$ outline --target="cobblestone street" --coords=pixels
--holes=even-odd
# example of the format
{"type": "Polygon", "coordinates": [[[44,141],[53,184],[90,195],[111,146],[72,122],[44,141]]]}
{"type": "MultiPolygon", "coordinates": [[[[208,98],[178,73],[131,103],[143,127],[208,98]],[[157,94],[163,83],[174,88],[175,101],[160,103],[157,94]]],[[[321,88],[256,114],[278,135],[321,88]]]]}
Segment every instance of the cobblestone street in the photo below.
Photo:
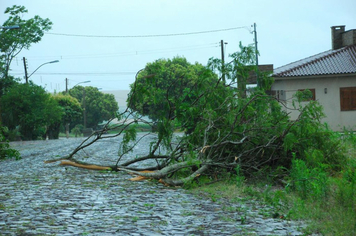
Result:
{"type": "MultiPolygon", "coordinates": [[[[12,147],[20,151],[22,159],[18,161],[12,160],[0,161],[0,235],[302,235],[301,228],[304,225],[300,222],[269,218],[262,215],[261,210],[264,206],[256,208],[249,202],[238,203],[220,202],[214,202],[209,199],[193,195],[181,188],[169,188],[152,181],[134,182],[129,181],[130,175],[122,172],[115,173],[86,170],[73,167],[58,166],[58,163],[44,164],[45,160],[54,159],[68,154],[83,140],[83,138],[42,141],[16,142],[11,143],[12,147]]],[[[106,163],[113,164],[117,157],[118,146],[120,138],[113,140],[103,140],[86,150],[79,153],[79,157],[83,159],[89,157],[88,161],[96,163],[106,163]]],[[[132,158],[145,152],[145,144],[149,144],[149,139],[135,149],[132,158]]]]}

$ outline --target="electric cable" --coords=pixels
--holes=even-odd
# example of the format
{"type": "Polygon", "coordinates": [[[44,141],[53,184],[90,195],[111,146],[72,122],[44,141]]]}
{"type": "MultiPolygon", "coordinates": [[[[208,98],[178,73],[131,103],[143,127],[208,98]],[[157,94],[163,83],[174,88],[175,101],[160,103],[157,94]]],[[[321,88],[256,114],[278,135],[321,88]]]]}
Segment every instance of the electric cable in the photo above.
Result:
{"type": "Polygon", "coordinates": [[[177,33],[165,34],[145,35],[86,35],[78,34],[58,33],[52,33],[48,32],[44,34],[46,34],[60,36],[80,37],[95,38],[143,38],[162,37],[166,37],[181,36],[192,35],[203,34],[220,32],[225,31],[229,31],[241,29],[246,29],[247,27],[245,26],[241,26],[243,27],[236,27],[221,29],[214,30],[200,31],[195,32],[177,33]]]}
{"type": "MultiPolygon", "coordinates": [[[[46,58],[60,58],[61,60],[66,59],[90,59],[114,57],[130,56],[143,55],[160,53],[180,51],[197,50],[218,47],[218,43],[207,43],[209,44],[194,45],[178,47],[166,48],[156,49],[140,50],[124,52],[111,53],[105,54],[106,53],[96,54],[92,54],[72,55],[50,56],[35,56],[29,57],[26,59],[32,60],[30,61],[37,60],[42,60],[46,58]]],[[[16,57],[16,60],[20,60],[21,58],[16,57]]]]}

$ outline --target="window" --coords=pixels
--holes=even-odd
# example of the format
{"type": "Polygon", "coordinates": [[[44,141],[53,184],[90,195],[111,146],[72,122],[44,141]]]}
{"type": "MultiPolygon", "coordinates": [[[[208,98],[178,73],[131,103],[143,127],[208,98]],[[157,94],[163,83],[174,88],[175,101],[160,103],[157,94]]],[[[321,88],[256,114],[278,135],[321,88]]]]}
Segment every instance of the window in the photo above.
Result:
{"type": "Polygon", "coordinates": [[[348,87],[346,88],[340,88],[340,103],[341,111],[345,111],[356,110],[356,87],[348,87]]]}
{"type": "Polygon", "coordinates": [[[301,102],[302,101],[307,101],[316,100],[315,91],[315,89],[300,89],[297,91],[302,92],[301,102]]]}

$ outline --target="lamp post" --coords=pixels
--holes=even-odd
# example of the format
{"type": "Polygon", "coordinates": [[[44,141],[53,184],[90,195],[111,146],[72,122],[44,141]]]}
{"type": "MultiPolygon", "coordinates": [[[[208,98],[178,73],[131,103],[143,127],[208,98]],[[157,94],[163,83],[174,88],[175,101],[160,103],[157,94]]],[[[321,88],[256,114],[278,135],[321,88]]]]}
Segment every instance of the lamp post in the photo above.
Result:
{"type": "MultiPolygon", "coordinates": [[[[69,138],[69,123],[67,123],[65,127],[66,127],[66,138],[69,138]]],[[[84,83],[88,83],[92,81],[83,81],[81,82],[80,82],[74,85],[73,88],[78,85],[84,83]]],[[[66,94],[68,94],[68,80],[66,77],[66,94]]],[[[84,108],[84,115],[85,113],[85,106],[84,108]]],[[[84,90],[85,92],[85,89],[84,90]]]]}
{"type": "MultiPolygon", "coordinates": [[[[80,82],[73,86],[73,88],[78,85],[84,83],[88,83],[92,81],[83,81],[81,82],[80,82]]],[[[65,82],[66,80],[66,94],[68,94],[68,79],[66,78],[65,82]]]]}
{"type": "Polygon", "coordinates": [[[83,109],[84,125],[84,131],[86,128],[87,123],[86,110],[86,104],[85,100],[86,92],[85,87],[83,87],[83,98],[82,96],[83,100],[83,109]]]}
{"type": "Polygon", "coordinates": [[[27,72],[26,59],[27,58],[23,57],[25,72],[26,83],[28,83],[28,79],[41,67],[47,64],[57,63],[60,61],[58,60],[47,62],[42,64],[38,67],[28,76],[27,77],[27,72]]]}
{"type": "Polygon", "coordinates": [[[261,82],[259,78],[259,70],[258,65],[259,67],[258,59],[258,55],[257,38],[256,23],[254,23],[254,32],[253,30],[254,36],[255,52],[256,69],[257,86],[257,87],[261,87],[261,82]]]}

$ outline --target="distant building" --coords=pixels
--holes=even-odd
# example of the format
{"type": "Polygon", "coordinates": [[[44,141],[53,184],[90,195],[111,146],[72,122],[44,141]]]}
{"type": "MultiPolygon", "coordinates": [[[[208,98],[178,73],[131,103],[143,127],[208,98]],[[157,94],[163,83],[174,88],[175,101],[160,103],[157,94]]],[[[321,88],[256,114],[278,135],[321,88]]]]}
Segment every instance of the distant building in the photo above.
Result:
{"type": "MultiPolygon", "coordinates": [[[[332,49],[318,54],[286,65],[275,69],[273,75],[275,81],[272,87],[272,93],[283,103],[288,107],[292,107],[292,97],[297,91],[302,90],[309,89],[313,95],[310,99],[317,100],[323,106],[326,117],[323,121],[328,123],[331,128],[336,131],[340,131],[344,128],[356,130],[356,29],[345,31],[345,26],[331,26],[332,49]]],[[[295,120],[299,113],[293,110],[290,117],[295,120]]]]}

